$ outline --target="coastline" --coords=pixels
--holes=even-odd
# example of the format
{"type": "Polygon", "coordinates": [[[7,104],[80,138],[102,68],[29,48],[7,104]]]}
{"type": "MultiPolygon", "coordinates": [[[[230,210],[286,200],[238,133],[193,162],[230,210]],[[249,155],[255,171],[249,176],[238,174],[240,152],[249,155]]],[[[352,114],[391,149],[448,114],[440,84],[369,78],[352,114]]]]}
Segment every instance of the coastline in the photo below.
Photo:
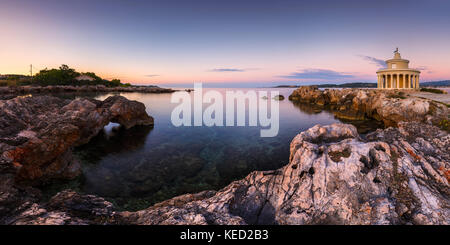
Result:
{"type": "Polygon", "coordinates": [[[48,86],[44,87],[40,86],[16,86],[0,87],[0,99],[10,99],[20,95],[35,94],[41,94],[64,93],[83,93],[90,92],[101,93],[124,92],[156,93],[172,93],[178,91],[170,88],[150,87],[141,86],[119,87],[107,87],[103,85],[76,86],[66,85],[56,85],[54,86],[48,86]]]}
{"type": "Polygon", "coordinates": [[[320,90],[315,86],[306,86],[298,89],[293,92],[289,99],[295,103],[308,104],[323,108],[327,108],[333,111],[336,117],[346,119],[354,119],[358,120],[366,118],[374,119],[383,123],[387,127],[396,127],[399,122],[417,122],[428,123],[439,127],[444,130],[449,131],[450,129],[444,122],[448,121],[449,108],[447,104],[425,98],[416,97],[412,95],[416,91],[394,90],[362,89],[330,89],[320,90]]]}
{"type": "MultiPolygon", "coordinates": [[[[1,149],[2,153],[0,173],[3,177],[0,187],[3,193],[9,193],[0,200],[1,206],[14,209],[1,212],[1,223],[10,224],[448,224],[450,215],[448,210],[450,156],[445,150],[449,148],[448,133],[439,128],[439,119],[448,118],[448,108],[426,99],[408,98],[399,98],[385,92],[358,90],[335,90],[319,91],[310,87],[296,89],[290,100],[322,106],[330,106],[346,115],[370,117],[383,122],[387,128],[362,137],[358,134],[355,127],[347,124],[318,125],[298,134],[291,143],[291,155],[289,163],[280,169],[271,171],[255,171],[242,180],[236,181],[219,191],[207,191],[179,196],[137,212],[116,212],[112,204],[95,195],[81,195],[70,190],[62,191],[45,203],[39,202],[38,191],[29,184],[17,184],[18,176],[28,176],[38,181],[70,177],[63,172],[75,173],[77,169],[67,151],[74,145],[84,144],[107,122],[115,120],[128,128],[140,124],[151,124],[142,103],[130,101],[122,97],[110,97],[105,102],[83,99],[68,101],[47,97],[38,103],[43,105],[51,101],[56,107],[51,109],[38,106],[37,114],[30,115],[30,121],[39,114],[47,114],[55,111],[76,119],[68,124],[80,127],[75,121],[81,118],[92,118],[82,125],[83,137],[73,137],[71,126],[58,127],[59,120],[50,120],[48,129],[57,127],[60,131],[43,130],[39,127],[34,130],[13,130],[7,127],[2,133],[1,149]],[[35,158],[23,146],[29,143],[31,138],[38,145],[46,138],[50,144],[58,144],[62,138],[67,143],[64,151],[57,151],[58,147],[47,147],[54,150],[42,165],[44,170],[55,170],[49,175],[36,176],[35,158]],[[130,116],[121,116],[116,107],[136,109],[130,116]],[[23,175],[23,164],[24,160],[28,161],[28,174],[23,175]],[[94,120],[99,110],[103,123],[94,120]],[[95,130],[87,130],[95,124],[95,130]]],[[[35,104],[31,98],[16,98],[1,105],[4,111],[22,110],[25,102],[35,104]]],[[[13,126],[13,120],[4,120],[4,125],[13,126]]]]}

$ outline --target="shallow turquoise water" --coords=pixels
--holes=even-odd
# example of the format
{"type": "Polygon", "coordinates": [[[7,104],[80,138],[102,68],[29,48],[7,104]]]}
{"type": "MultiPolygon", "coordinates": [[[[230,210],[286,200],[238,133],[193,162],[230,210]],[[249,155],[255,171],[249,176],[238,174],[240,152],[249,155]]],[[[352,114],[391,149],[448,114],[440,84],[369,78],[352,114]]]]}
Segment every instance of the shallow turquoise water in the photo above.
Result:
{"type": "MultiPolygon", "coordinates": [[[[155,120],[154,128],[140,126],[127,130],[114,128],[111,124],[88,144],[76,149],[76,155],[82,161],[83,175],[76,183],[76,188],[85,193],[101,195],[114,202],[121,208],[131,210],[143,208],[153,203],[168,199],[177,195],[211,189],[220,189],[234,180],[242,178],[252,171],[276,169],[286,164],[289,158],[289,144],[295,135],[317,124],[323,125],[338,122],[330,112],[319,112],[307,106],[296,106],[287,99],[293,90],[292,88],[275,89],[287,98],[280,102],[280,127],[278,136],[271,138],[260,138],[260,127],[174,127],[170,119],[172,110],[177,104],[170,104],[171,94],[152,94],[126,93],[120,94],[130,99],[139,101],[145,104],[148,112],[155,120]]],[[[104,99],[109,95],[100,95],[96,99],[104,99]]],[[[220,89],[221,94],[226,89],[220,89]]]]}

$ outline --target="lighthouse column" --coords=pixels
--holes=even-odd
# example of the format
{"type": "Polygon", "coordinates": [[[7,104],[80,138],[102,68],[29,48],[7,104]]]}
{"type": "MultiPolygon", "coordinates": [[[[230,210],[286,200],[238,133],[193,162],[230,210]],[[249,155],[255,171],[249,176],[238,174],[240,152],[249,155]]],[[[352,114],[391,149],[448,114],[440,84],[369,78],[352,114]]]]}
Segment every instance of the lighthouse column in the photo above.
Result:
{"type": "Polygon", "coordinates": [[[409,89],[410,87],[410,79],[409,81],[410,75],[409,74],[405,74],[405,88],[409,89]]]}

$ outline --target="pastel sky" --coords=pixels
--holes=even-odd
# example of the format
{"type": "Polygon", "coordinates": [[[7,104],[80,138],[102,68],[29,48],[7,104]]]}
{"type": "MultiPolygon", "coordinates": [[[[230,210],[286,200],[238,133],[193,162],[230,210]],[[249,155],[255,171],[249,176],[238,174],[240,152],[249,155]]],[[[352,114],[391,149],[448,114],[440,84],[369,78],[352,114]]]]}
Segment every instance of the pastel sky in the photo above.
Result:
{"type": "Polygon", "coordinates": [[[111,0],[0,0],[0,74],[28,74],[30,63],[37,70],[58,67],[64,63],[80,71],[92,71],[105,78],[116,78],[135,84],[154,84],[162,86],[184,86],[197,81],[220,87],[252,87],[291,84],[359,82],[376,82],[376,72],[381,66],[380,61],[393,57],[393,50],[398,46],[403,58],[411,60],[410,66],[422,70],[422,81],[450,79],[450,1],[445,0],[347,1],[343,0],[285,1],[203,0],[158,1],[140,0],[127,1],[111,0]]]}

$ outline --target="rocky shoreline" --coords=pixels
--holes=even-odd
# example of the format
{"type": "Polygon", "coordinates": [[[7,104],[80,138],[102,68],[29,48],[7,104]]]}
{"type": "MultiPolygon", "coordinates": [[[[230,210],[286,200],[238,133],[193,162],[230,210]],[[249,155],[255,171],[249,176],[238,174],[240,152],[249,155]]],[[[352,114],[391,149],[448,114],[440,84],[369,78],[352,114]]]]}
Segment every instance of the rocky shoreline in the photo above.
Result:
{"type": "Polygon", "coordinates": [[[329,106],[348,116],[360,116],[374,118],[383,122],[387,127],[363,136],[359,135],[355,127],[349,124],[317,125],[297,135],[291,143],[290,161],[281,169],[270,171],[256,171],[218,191],[207,191],[179,196],[136,212],[117,212],[111,203],[98,196],[80,194],[70,190],[60,192],[47,201],[42,201],[40,190],[34,186],[57,179],[69,179],[79,174],[80,165],[72,158],[71,149],[87,142],[109,122],[117,122],[127,128],[137,125],[153,125],[153,119],[148,116],[142,103],[115,96],[102,101],[88,99],[64,100],[48,96],[20,97],[9,100],[0,100],[0,152],[0,224],[7,224],[171,224],[450,224],[450,137],[441,121],[449,118],[448,107],[425,99],[391,96],[390,92],[363,90],[335,90],[319,91],[311,86],[295,90],[290,99],[295,102],[329,106]]]}
{"type": "Polygon", "coordinates": [[[8,223],[14,215],[34,205],[40,198],[40,190],[34,187],[60,179],[65,180],[74,178],[81,173],[81,167],[78,161],[72,156],[72,148],[86,143],[97,134],[110,122],[120,123],[124,128],[130,128],[136,125],[144,125],[153,126],[153,118],[146,113],[144,104],[136,101],[131,101],[121,96],[112,96],[103,101],[91,99],[84,99],[66,100],[50,96],[33,96],[29,97],[19,97],[8,100],[0,100],[0,223],[8,223]]]}
{"type": "Polygon", "coordinates": [[[282,168],[274,171],[257,171],[217,192],[205,192],[177,197],[138,212],[122,212],[114,214],[114,220],[127,224],[279,224],[285,225],[297,224],[450,224],[449,195],[449,157],[450,136],[433,126],[416,123],[400,123],[398,128],[379,130],[361,139],[354,126],[345,124],[336,124],[325,126],[318,125],[296,136],[291,144],[290,162],[282,168]]]}
{"type": "Polygon", "coordinates": [[[135,86],[125,87],[107,87],[103,85],[81,86],[68,86],[58,85],[56,86],[48,86],[44,87],[40,86],[34,86],[0,87],[0,99],[10,99],[14,98],[19,95],[36,94],[68,93],[111,93],[128,92],[151,93],[172,93],[176,91],[172,89],[156,87],[135,86]]]}
{"type": "Polygon", "coordinates": [[[396,90],[358,89],[330,89],[320,90],[315,86],[305,86],[298,89],[293,92],[289,99],[295,103],[305,104],[328,109],[332,111],[336,117],[343,119],[356,120],[362,120],[366,118],[373,119],[382,122],[387,127],[396,126],[400,122],[420,122],[432,124],[448,131],[450,130],[448,123],[449,110],[448,106],[438,102],[423,98],[414,97],[409,95],[415,91],[396,90]]]}

